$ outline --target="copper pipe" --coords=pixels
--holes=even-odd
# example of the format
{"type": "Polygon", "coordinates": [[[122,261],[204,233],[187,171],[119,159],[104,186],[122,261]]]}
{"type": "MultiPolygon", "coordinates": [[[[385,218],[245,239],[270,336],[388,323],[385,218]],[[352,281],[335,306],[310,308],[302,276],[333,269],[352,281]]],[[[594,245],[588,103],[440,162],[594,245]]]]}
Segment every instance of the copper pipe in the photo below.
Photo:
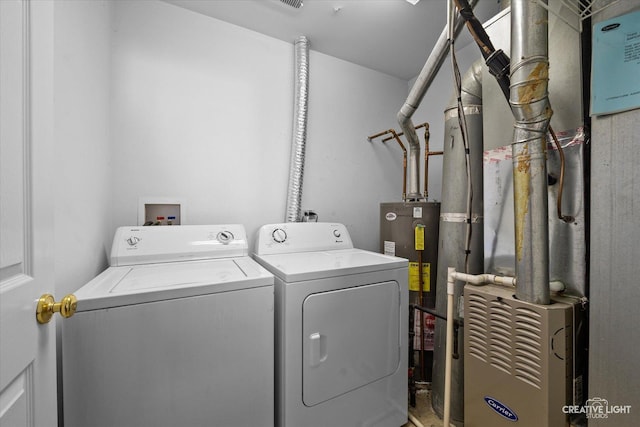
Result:
{"type": "Polygon", "coordinates": [[[562,214],[562,198],[564,183],[565,159],[564,152],[562,147],[554,131],[550,125],[549,127],[549,131],[552,137],[558,151],[560,160],[560,171],[558,191],[557,198],[557,206],[556,204],[558,218],[567,223],[571,223],[576,219],[572,216],[562,214]]]}
{"type": "MultiPolygon", "coordinates": [[[[386,130],[381,132],[367,137],[368,142],[372,142],[372,140],[383,135],[390,133],[390,130],[386,130]]],[[[386,138],[388,139],[383,140],[383,142],[387,140],[392,138],[393,137],[386,138]]]]}
{"type": "Polygon", "coordinates": [[[389,133],[393,136],[383,140],[383,142],[394,138],[403,151],[403,179],[402,200],[405,201],[406,199],[407,175],[407,150],[402,143],[398,134],[394,129],[388,129],[388,130],[366,137],[370,143],[373,139],[389,133]]]}
{"type": "Polygon", "coordinates": [[[428,175],[429,167],[428,165],[429,161],[429,157],[433,155],[443,155],[443,151],[430,151],[429,146],[429,142],[430,136],[429,127],[428,123],[424,123],[425,131],[424,137],[425,141],[425,148],[424,171],[424,198],[427,199],[428,197],[428,175]]]}
{"type": "MultiPolygon", "coordinates": [[[[416,130],[426,126],[428,127],[429,126],[427,122],[426,122],[415,126],[415,128],[416,130]]],[[[392,139],[394,137],[388,137],[384,139],[383,138],[382,142],[385,142],[392,139]]],[[[399,134],[398,132],[398,136],[403,136],[404,134],[404,132],[400,132],[399,134]]]]}

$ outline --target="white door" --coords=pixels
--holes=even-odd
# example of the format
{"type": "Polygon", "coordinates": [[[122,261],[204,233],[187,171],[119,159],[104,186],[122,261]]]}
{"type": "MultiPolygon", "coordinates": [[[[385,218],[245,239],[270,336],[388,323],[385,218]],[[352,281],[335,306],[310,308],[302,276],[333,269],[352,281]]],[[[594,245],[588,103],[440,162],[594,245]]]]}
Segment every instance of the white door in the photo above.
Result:
{"type": "Polygon", "coordinates": [[[53,149],[53,1],[0,0],[0,427],[44,426],[57,426],[56,396],[55,324],[38,325],[35,316],[36,302],[42,293],[53,293],[53,205],[51,180],[53,149]]]}

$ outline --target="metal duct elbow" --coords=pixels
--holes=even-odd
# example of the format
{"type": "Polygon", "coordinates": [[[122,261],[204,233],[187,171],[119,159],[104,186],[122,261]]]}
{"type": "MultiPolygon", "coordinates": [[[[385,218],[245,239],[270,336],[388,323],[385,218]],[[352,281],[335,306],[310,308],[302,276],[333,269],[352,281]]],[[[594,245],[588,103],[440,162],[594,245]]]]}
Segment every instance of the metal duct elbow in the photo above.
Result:
{"type": "Polygon", "coordinates": [[[529,0],[512,0],[511,13],[511,72],[510,103],[515,119],[514,141],[512,145],[514,192],[516,271],[518,282],[516,296],[520,299],[531,303],[550,304],[549,281],[549,252],[546,150],[546,136],[552,114],[548,96],[548,14],[545,0],[541,0],[545,7],[529,0]]]}
{"type": "MultiPolygon", "coordinates": [[[[420,143],[411,118],[422,101],[429,87],[443,63],[449,49],[450,43],[448,35],[449,31],[445,26],[431,53],[416,80],[405,102],[397,114],[397,119],[399,124],[407,139],[409,148],[409,185],[407,198],[415,200],[420,198],[419,178],[420,172],[420,143]]],[[[465,21],[457,14],[454,25],[454,38],[458,35],[463,26],[465,21]]],[[[478,0],[473,0],[470,2],[471,8],[475,6],[478,0]]]]}
{"type": "Polygon", "coordinates": [[[408,159],[409,167],[409,188],[406,196],[408,199],[415,200],[420,198],[419,178],[420,170],[420,166],[419,162],[420,158],[420,143],[411,118],[416,108],[406,103],[405,104],[397,116],[399,124],[407,138],[409,149],[409,155],[408,159]]]}
{"type": "Polygon", "coordinates": [[[296,222],[301,220],[301,210],[302,190],[306,144],[308,97],[309,75],[309,41],[305,36],[301,36],[294,42],[295,58],[295,68],[296,72],[295,83],[295,93],[292,142],[291,151],[285,222],[296,222]]]}
{"type": "MultiPolygon", "coordinates": [[[[472,64],[468,71],[466,72],[461,81],[461,101],[464,106],[482,106],[482,60],[478,60],[472,64]]],[[[455,93],[446,109],[448,110],[457,108],[457,98],[455,93]]]]}

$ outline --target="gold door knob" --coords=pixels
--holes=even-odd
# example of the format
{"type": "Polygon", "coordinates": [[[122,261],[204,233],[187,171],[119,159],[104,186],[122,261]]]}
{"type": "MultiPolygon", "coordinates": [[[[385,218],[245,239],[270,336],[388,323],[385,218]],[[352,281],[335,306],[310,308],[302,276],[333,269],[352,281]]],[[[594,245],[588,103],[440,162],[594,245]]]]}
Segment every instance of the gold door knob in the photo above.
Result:
{"type": "Polygon", "coordinates": [[[56,302],[52,294],[43,294],[38,301],[36,312],[36,316],[38,323],[45,324],[50,321],[54,313],[59,312],[63,318],[70,318],[75,312],[77,307],[77,298],[72,294],[66,295],[60,302],[56,302]]]}

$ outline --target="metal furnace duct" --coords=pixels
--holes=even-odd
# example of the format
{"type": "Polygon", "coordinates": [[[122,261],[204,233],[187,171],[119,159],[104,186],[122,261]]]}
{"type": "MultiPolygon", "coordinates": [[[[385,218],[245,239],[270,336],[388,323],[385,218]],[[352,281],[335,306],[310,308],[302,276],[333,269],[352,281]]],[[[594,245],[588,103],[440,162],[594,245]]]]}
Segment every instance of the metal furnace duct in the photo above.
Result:
{"type": "Polygon", "coordinates": [[[309,75],[309,41],[305,36],[301,36],[294,42],[296,75],[295,82],[295,96],[294,107],[293,130],[288,187],[285,222],[296,222],[301,220],[301,204],[306,142],[307,120],[309,75]]]}
{"type": "MultiPolygon", "coordinates": [[[[455,267],[456,271],[465,271],[467,220],[471,221],[472,229],[467,274],[480,274],[484,270],[483,239],[483,129],[482,106],[482,59],[473,64],[462,80],[462,99],[467,122],[470,167],[473,186],[473,199],[471,209],[471,218],[467,219],[467,184],[465,150],[459,125],[457,104],[455,95],[445,113],[445,131],[441,210],[439,228],[439,246],[436,303],[436,312],[446,313],[447,291],[447,267],[455,267]]],[[[436,319],[432,392],[432,405],[436,413],[442,417],[444,406],[444,378],[446,322],[436,319]]],[[[451,406],[451,420],[458,423],[463,422],[464,410],[464,371],[463,358],[453,360],[452,373],[451,406]]],[[[463,291],[462,287],[458,286],[454,298],[457,303],[463,291]]],[[[457,341],[462,344],[462,327],[457,341]]],[[[460,347],[459,352],[464,353],[460,347]]]]}
{"type": "MultiPolygon", "coordinates": [[[[443,63],[449,50],[448,27],[445,27],[438,39],[431,53],[416,80],[405,102],[397,114],[398,122],[404,133],[409,145],[409,186],[407,194],[407,199],[412,200],[417,200],[421,198],[419,185],[420,165],[420,143],[411,118],[422,101],[429,87],[443,63]]],[[[454,26],[454,38],[457,37],[465,22],[457,13],[454,26]]],[[[471,0],[469,5],[473,8],[477,4],[477,0],[471,0]]]]}
{"type": "Polygon", "coordinates": [[[515,425],[523,427],[550,427],[569,426],[569,416],[562,411],[565,405],[579,405],[571,399],[574,380],[580,380],[580,372],[574,371],[576,341],[573,337],[582,329],[585,313],[577,299],[559,296],[554,297],[554,304],[546,305],[530,304],[514,297],[513,290],[502,286],[489,285],[485,286],[465,286],[464,296],[465,314],[465,427],[511,427],[515,425]],[[508,412],[499,410],[508,407],[508,412]]]}
{"type": "MultiPolygon", "coordinates": [[[[516,121],[512,146],[514,194],[516,272],[518,283],[515,296],[524,301],[539,304],[550,304],[549,277],[549,250],[546,148],[546,136],[552,113],[548,97],[548,10],[537,3],[529,0],[512,0],[511,11],[511,72],[510,105],[516,121]]],[[[542,0],[545,7],[547,2],[542,0]]]]}

